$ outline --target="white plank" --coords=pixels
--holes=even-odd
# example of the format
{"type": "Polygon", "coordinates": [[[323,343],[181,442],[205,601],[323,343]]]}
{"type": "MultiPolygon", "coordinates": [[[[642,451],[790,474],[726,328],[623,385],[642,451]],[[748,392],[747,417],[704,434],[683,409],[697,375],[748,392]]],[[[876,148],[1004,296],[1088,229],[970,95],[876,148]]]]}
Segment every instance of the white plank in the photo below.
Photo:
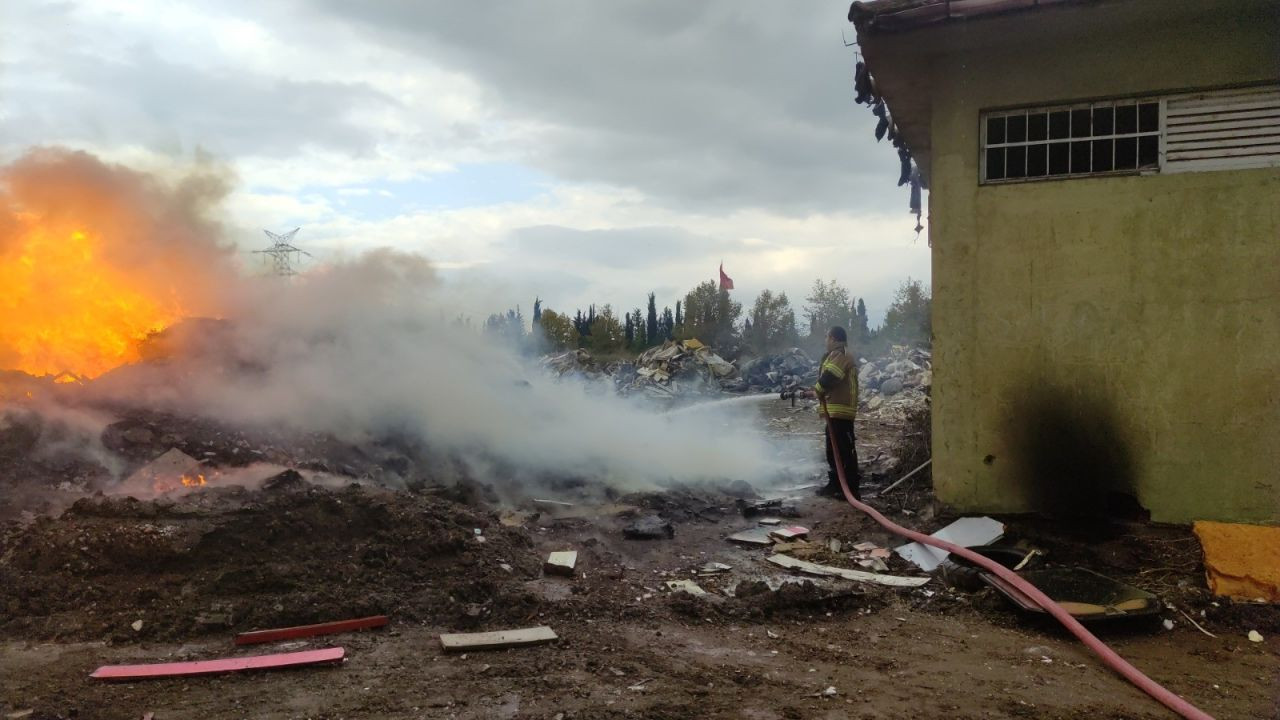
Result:
{"type": "Polygon", "coordinates": [[[1260,145],[1248,147],[1215,149],[1191,151],[1169,152],[1168,159],[1171,163],[1186,160],[1209,159],[1214,158],[1257,157],[1269,157],[1280,153],[1280,143],[1270,145],[1260,145]]]}
{"type": "Polygon", "coordinates": [[[1273,116],[1241,120],[1224,120],[1210,123],[1188,122],[1175,125],[1171,124],[1167,125],[1169,134],[1177,134],[1213,130],[1230,130],[1256,128],[1272,128],[1280,126],[1280,111],[1273,116]]]}
{"type": "Polygon", "coordinates": [[[1169,110],[1168,125],[1172,126],[1210,122],[1264,118],[1274,118],[1280,116],[1280,108],[1275,108],[1268,110],[1260,110],[1236,112],[1224,112],[1205,115],[1188,115],[1174,116],[1172,109],[1169,110]]]}
{"type": "Polygon", "coordinates": [[[1245,148],[1263,145],[1271,145],[1280,144],[1280,133],[1276,133],[1270,136],[1213,140],[1207,140],[1185,143],[1171,143],[1168,148],[1168,152],[1185,152],[1189,151],[1234,148],[1245,148]]]}
{"type": "Polygon", "coordinates": [[[1205,140],[1261,137],[1272,136],[1280,137],[1280,118],[1276,123],[1252,128],[1220,129],[1213,125],[1209,125],[1197,132],[1169,132],[1167,138],[1169,143],[1174,144],[1192,143],[1205,140]]]}
{"type": "Polygon", "coordinates": [[[541,626],[531,628],[490,632],[450,634],[439,635],[442,647],[446,651],[479,650],[535,645],[554,641],[559,638],[550,627],[541,626]]]}
{"type": "Polygon", "coordinates": [[[838,577],[854,581],[865,582],[894,587],[919,587],[929,582],[930,578],[924,577],[909,577],[880,574],[822,565],[794,558],[786,555],[777,554],[766,558],[769,562],[787,568],[818,576],[838,577]]]}
{"type": "Polygon", "coordinates": [[[1218,158],[1198,160],[1186,160],[1167,163],[1162,171],[1168,173],[1206,171],[1252,169],[1275,167],[1280,167],[1280,155],[1237,158],[1218,158]]]}

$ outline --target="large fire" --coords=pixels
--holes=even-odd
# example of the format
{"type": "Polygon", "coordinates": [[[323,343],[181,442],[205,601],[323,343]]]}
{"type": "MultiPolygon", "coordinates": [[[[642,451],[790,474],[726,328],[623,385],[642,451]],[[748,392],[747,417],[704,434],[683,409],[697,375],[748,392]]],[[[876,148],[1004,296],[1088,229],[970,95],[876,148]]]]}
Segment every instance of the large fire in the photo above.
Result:
{"type": "Polygon", "coordinates": [[[139,344],[150,334],[170,326],[187,315],[218,316],[217,297],[227,285],[229,250],[219,244],[219,226],[209,219],[227,187],[217,174],[198,169],[181,177],[149,174],[102,162],[86,153],[57,149],[39,149],[0,169],[0,369],[66,378],[58,382],[77,382],[139,359],[139,344]]]}
{"type": "Polygon", "coordinates": [[[65,226],[26,214],[18,219],[23,223],[5,243],[0,258],[0,361],[6,368],[21,370],[34,375],[58,375],[61,382],[75,381],[63,372],[92,378],[110,369],[138,359],[138,344],[149,334],[161,330],[183,315],[177,299],[149,296],[134,287],[126,273],[103,261],[99,238],[89,231],[65,226]]]}

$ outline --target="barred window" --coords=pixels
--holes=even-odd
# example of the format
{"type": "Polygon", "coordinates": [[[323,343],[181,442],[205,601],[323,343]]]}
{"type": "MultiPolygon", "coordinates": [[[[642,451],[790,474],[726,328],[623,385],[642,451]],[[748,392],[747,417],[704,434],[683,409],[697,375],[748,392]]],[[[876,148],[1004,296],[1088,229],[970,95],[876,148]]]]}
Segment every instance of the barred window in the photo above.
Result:
{"type": "Polygon", "coordinates": [[[984,182],[1002,182],[1132,172],[1160,167],[1160,140],[1162,128],[1161,105],[1158,100],[1137,100],[1129,99],[1065,106],[990,112],[982,116],[982,177],[984,182]]]}

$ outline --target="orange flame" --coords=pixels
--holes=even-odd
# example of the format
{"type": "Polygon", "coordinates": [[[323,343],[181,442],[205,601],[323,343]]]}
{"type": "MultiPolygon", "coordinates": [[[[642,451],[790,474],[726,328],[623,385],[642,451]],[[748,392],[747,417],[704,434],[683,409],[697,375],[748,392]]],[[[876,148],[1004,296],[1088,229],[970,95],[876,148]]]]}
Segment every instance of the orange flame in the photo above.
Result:
{"type": "Polygon", "coordinates": [[[216,317],[224,281],[233,275],[229,250],[219,244],[218,226],[207,218],[228,187],[215,175],[197,172],[176,181],[101,162],[89,154],[42,148],[0,168],[0,369],[17,369],[33,375],[67,375],[57,382],[77,382],[139,359],[142,340],[192,314],[216,317]]]}
{"type": "Polygon", "coordinates": [[[194,478],[186,475],[182,476],[181,481],[182,485],[188,487],[198,487],[203,486],[207,483],[204,474],[197,474],[194,478]]]}
{"type": "MultiPolygon", "coordinates": [[[[138,344],[149,334],[162,329],[179,317],[180,311],[175,305],[133,289],[126,275],[100,259],[98,238],[88,232],[35,223],[28,217],[28,225],[20,229],[0,258],[0,346],[10,349],[4,365],[35,375],[71,373],[91,378],[117,366],[138,360],[138,344]]],[[[57,382],[76,382],[75,377],[61,374],[57,382]]]]}

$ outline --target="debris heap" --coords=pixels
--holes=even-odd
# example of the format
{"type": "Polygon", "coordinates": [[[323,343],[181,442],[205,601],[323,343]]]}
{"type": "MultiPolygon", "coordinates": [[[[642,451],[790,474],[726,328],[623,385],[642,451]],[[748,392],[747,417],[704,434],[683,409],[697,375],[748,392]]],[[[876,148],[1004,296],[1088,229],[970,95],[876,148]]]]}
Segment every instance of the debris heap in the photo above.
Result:
{"type": "Polygon", "coordinates": [[[818,363],[799,348],[792,348],[782,353],[753,359],[743,364],[742,373],[750,391],[779,393],[795,387],[810,387],[816,382],[818,374],[818,363]]]}
{"type": "Polygon", "coordinates": [[[904,421],[910,412],[927,407],[932,383],[931,353],[926,349],[895,345],[887,357],[863,362],[859,370],[859,387],[861,404],[868,414],[878,419],[904,421]]]}

